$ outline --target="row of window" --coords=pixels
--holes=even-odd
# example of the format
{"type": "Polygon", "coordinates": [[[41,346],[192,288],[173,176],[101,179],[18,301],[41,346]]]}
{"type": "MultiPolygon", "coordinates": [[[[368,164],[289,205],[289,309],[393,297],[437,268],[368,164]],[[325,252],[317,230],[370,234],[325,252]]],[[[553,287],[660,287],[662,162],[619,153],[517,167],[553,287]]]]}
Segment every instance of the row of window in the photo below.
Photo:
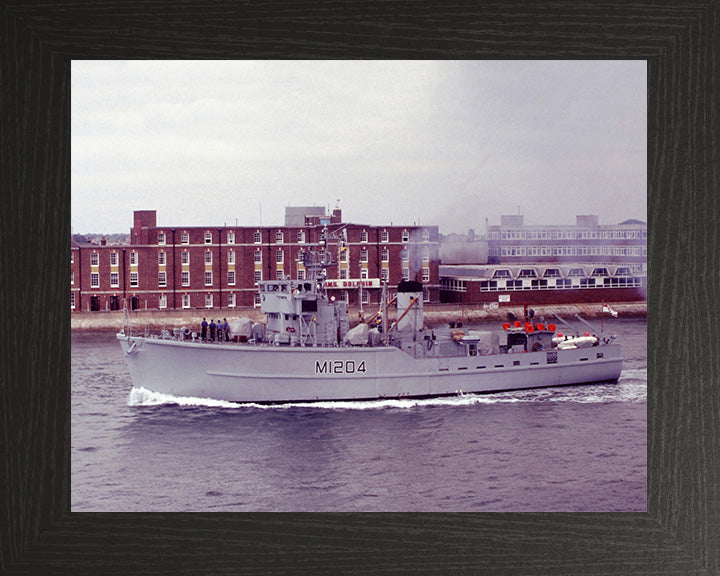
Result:
{"type": "MultiPolygon", "coordinates": [[[[163,266],[167,264],[167,253],[161,250],[158,254],[158,265],[163,266]]],[[[190,252],[184,251],[180,253],[181,263],[185,265],[189,264],[190,260],[190,252]]],[[[213,260],[213,252],[209,250],[204,252],[204,264],[212,264],[213,260]]],[[[367,263],[369,260],[369,251],[363,248],[360,252],[360,262],[367,263]]],[[[235,252],[231,250],[227,252],[227,262],[230,266],[236,263],[235,252]]],[[[390,258],[390,251],[385,248],[381,250],[381,262],[389,262],[390,258]]],[[[91,262],[91,266],[99,266],[99,253],[93,251],[90,258],[91,262]]],[[[110,252],[110,266],[118,266],[118,252],[110,252]]],[[[139,259],[137,252],[130,252],[130,266],[137,266],[139,259]]],[[[339,258],[340,262],[348,262],[349,251],[346,249],[340,252],[339,258]]],[[[277,263],[284,263],[284,250],[277,250],[275,259],[277,263]]],[[[254,263],[262,263],[262,251],[256,250],[254,253],[254,263]]],[[[429,262],[430,258],[430,250],[427,248],[423,251],[422,258],[424,262],[429,262]]],[[[409,261],[409,250],[403,249],[400,255],[402,261],[409,261]]],[[[303,254],[298,252],[297,261],[303,262],[303,254]]]]}
{"type": "MultiPolygon", "coordinates": [[[[562,273],[560,268],[552,268],[545,269],[542,275],[545,278],[560,278],[564,276],[571,277],[584,277],[588,275],[583,267],[572,267],[568,269],[566,274],[562,273]]],[[[520,269],[517,273],[517,278],[537,278],[538,274],[535,268],[520,269]]],[[[513,278],[513,274],[510,269],[500,268],[493,272],[492,278],[513,278]]],[[[588,276],[603,277],[607,277],[611,275],[606,267],[594,267],[588,276]]],[[[614,275],[617,277],[631,276],[633,272],[630,266],[618,266],[614,275]]]]}
{"type": "MultiPolygon", "coordinates": [[[[90,276],[90,288],[100,288],[100,274],[93,272],[90,276]]],[[[167,287],[167,271],[158,271],[158,287],[167,287]]],[[[110,288],[119,288],[119,272],[110,272],[110,288]]],[[[129,272],[129,283],[131,288],[139,287],[138,272],[129,272]]],[[[190,287],[190,271],[181,271],[181,286],[190,287]]],[[[232,270],[227,270],[227,285],[232,286],[236,285],[236,272],[232,270]]],[[[204,286],[213,286],[213,271],[204,271],[204,286]]],[[[424,282],[430,282],[430,268],[422,268],[422,278],[424,282]]],[[[256,284],[263,279],[263,270],[254,270],[254,280],[256,284]]],[[[389,269],[381,269],[381,279],[385,282],[389,281],[389,269]]],[[[298,269],[297,274],[297,280],[306,280],[306,273],[305,269],[298,269]]],[[[348,279],[348,269],[340,268],[339,273],[339,279],[348,279]]],[[[403,280],[410,280],[410,268],[402,268],[403,280]]],[[[281,280],[286,278],[285,270],[279,269],[276,273],[276,279],[281,280]]],[[[367,269],[362,269],[360,273],[361,279],[369,279],[367,269]]],[[[71,272],[71,284],[74,284],[74,272],[71,272]]]]}
{"type": "MultiPolygon", "coordinates": [[[[275,243],[285,243],[285,232],[281,230],[275,231],[275,243]]],[[[167,234],[161,230],[157,236],[157,241],[159,245],[167,245],[167,234]]],[[[306,242],[306,230],[299,230],[296,234],[296,241],[301,244],[306,242]]],[[[180,244],[190,244],[190,233],[185,231],[180,233],[180,244]]],[[[226,244],[235,244],[235,232],[228,229],[226,239],[226,244]]],[[[256,230],[253,235],[253,242],[257,244],[262,243],[262,234],[260,230],[256,230]]],[[[389,242],[389,232],[383,229],[380,233],[380,242],[389,242]]],[[[204,232],[204,240],[205,244],[212,244],[213,238],[212,232],[204,232]]],[[[403,242],[409,242],[411,233],[407,230],[403,230],[401,237],[403,242]]],[[[427,230],[422,230],[422,242],[430,242],[430,232],[427,230]]],[[[368,233],[365,229],[360,232],[360,242],[368,242],[368,233]]]]}
{"type": "Polygon", "coordinates": [[[631,230],[623,229],[619,230],[615,229],[605,230],[592,229],[584,230],[556,230],[546,229],[544,230],[511,230],[493,231],[488,234],[489,240],[550,240],[554,239],[565,240],[572,240],[581,239],[585,240],[602,239],[647,239],[647,229],[637,229],[631,230]]]}
{"type": "MultiPolygon", "coordinates": [[[[489,280],[480,282],[480,292],[527,290],[548,290],[582,288],[642,288],[642,281],[638,278],[605,278],[601,279],[591,278],[583,278],[575,280],[568,278],[550,280],[545,279],[521,280],[507,280],[503,281],[489,280]]],[[[467,282],[463,280],[449,279],[441,279],[441,289],[457,292],[467,292],[467,282]]]]}
{"type": "Polygon", "coordinates": [[[494,251],[502,256],[614,256],[647,256],[647,246],[503,246],[494,251]]]}

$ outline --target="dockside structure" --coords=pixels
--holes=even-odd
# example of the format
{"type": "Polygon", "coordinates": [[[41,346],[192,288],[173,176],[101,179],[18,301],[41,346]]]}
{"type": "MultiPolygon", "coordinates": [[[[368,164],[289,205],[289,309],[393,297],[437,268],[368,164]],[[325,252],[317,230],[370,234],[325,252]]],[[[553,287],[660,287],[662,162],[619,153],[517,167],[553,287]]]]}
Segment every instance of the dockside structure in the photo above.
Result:
{"type": "Polygon", "coordinates": [[[303,280],[306,276],[302,254],[312,245],[319,243],[321,231],[326,227],[344,240],[335,265],[329,269],[327,286],[334,296],[354,305],[375,305],[379,303],[383,282],[395,287],[402,279],[422,282],[425,302],[439,302],[438,226],[367,225],[342,222],[342,211],[337,207],[328,215],[316,207],[288,207],[284,226],[245,226],[199,227],[157,226],[156,210],[135,210],[129,245],[83,244],[73,242],[71,248],[71,310],[87,312],[122,309],[125,304],[131,309],[231,309],[243,306],[259,306],[260,300],[257,281],[289,278],[303,280]]]}
{"type": "Polygon", "coordinates": [[[524,304],[545,304],[647,301],[647,223],[631,220],[611,225],[601,225],[597,215],[577,215],[575,225],[526,225],[522,215],[501,216],[501,225],[487,225],[485,237],[477,240],[485,245],[481,250],[467,251],[468,254],[486,254],[486,262],[455,260],[453,264],[443,263],[440,270],[441,289],[440,298],[444,303],[513,305],[524,304]]]}

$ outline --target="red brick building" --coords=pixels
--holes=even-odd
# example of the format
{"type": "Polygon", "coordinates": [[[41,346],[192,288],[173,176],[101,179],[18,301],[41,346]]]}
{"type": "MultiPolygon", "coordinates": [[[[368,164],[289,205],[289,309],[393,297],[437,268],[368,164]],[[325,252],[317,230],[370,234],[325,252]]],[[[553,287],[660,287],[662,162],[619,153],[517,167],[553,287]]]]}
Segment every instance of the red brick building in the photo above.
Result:
{"type": "Polygon", "coordinates": [[[260,305],[256,281],[288,277],[304,280],[306,274],[302,254],[318,243],[324,226],[343,239],[344,248],[337,257],[338,262],[328,270],[328,289],[351,304],[379,304],[382,283],[386,281],[391,289],[404,278],[423,282],[425,301],[439,301],[438,227],[434,226],[377,226],[343,223],[341,211],[336,208],[329,217],[312,208],[302,222],[286,217],[286,226],[262,227],[158,227],[155,211],[135,211],[129,245],[101,245],[72,243],[71,256],[71,308],[75,311],[121,310],[125,301],[130,309],[221,309],[260,305]]]}

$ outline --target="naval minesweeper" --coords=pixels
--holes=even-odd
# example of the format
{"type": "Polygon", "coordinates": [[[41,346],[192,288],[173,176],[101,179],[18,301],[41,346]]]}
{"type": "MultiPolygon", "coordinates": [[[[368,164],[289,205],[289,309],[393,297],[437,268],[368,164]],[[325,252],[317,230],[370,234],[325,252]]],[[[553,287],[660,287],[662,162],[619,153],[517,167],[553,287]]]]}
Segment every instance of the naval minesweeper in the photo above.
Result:
{"type": "Polygon", "coordinates": [[[622,352],[614,337],[597,337],[588,333],[570,338],[557,332],[555,325],[536,320],[534,315],[503,324],[502,333],[425,328],[423,318],[422,283],[404,280],[397,287],[397,295],[389,302],[384,289],[379,313],[351,329],[346,303],[329,297],[325,288],[328,267],[335,265],[328,244],[331,235],[324,229],[321,249],[305,253],[306,280],[289,279],[258,282],[265,323],[247,324],[246,332],[230,342],[206,342],[188,328],[161,331],[160,335],[133,334],[127,320],[118,336],[135,387],[162,393],[246,403],[274,403],[331,400],[358,400],[400,398],[416,398],[617,381],[622,371],[622,352]],[[390,322],[387,308],[395,302],[395,320],[390,322]]]}

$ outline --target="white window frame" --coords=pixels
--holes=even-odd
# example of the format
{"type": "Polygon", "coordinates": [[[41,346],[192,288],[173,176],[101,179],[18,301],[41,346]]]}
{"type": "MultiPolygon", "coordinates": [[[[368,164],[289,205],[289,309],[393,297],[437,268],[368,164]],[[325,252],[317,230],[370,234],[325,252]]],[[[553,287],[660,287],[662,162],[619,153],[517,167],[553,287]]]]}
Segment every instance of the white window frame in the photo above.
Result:
{"type": "Polygon", "coordinates": [[[205,308],[213,308],[213,294],[211,293],[206,293],[205,296],[205,308]]]}
{"type": "Polygon", "coordinates": [[[227,244],[230,244],[234,245],[235,243],[235,232],[231,230],[227,231],[227,244]]]}
{"type": "Polygon", "coordinates": [[[405,229],[402,232],[402,242],[409,242],[410,236],[409,230],[405,229]]]}
{"type": "Polygon", "coordinates": [[[100,286],[100,282],[99,273],[95,272],[94,272],[90,274],[91,280],[91,288],[99,288],[100,286]]]}
{"type": "Polygon", "coordinates": [[[189,233],[187,232],[182,232],[181,235],[181,239],[180,243],[183,245],[187,245],[190,243],[189,240],[189,233]]]}
{"type": "Polygon", "coordinates": [[[381,231],[381,237],[380,241],[385,243],[388,242],[389,242],[389,234],[387,230],[385,229],[381,231]]]}
{"type": "Polygon", "coordinates": [[[166,309],[167,307],[167,295],[162,293],[159,297],[158,306],[159,309],[166,309]]]}
{"type": "Polygon", "coordinates": [[[111,272],[110,275],[110,287],[116,288],[119,287],[119,272],[111,272]]]}
{"type": "Polygon", "coordinates": [[[161,266],[167,265],[166,264],[167,259],[166,255],[167,256],[166,252],[162,251],[158,251],[158,265],[161,266]]]}
{"type": "Polygon", "coordinates": [[[369,242],[368,241],[368,234],[367,230],[362,230],[360,233],[360,242],[365,243],[369,242]]]}
{"type": "Polygon", "coordinates": [[[263,280],[263,274],[262,270],[255,270],[254,273],[254,283],[256,284],[261,281],[263,280]]]}
{"type": "Polygon", "coordinates": [[[131,266],[137,266],[138,264],[138,253],[133,251],[129,253],[129,262],[131,266]]]}
{"type": "Polygon", "coordinates": [[[254,255],[254,262],[257,263],[262,263],[262,251],[258,249],[259,250],[255,250],[254,255]]]}
{"type": "Polygon", "coordinates": [[[230,250],[227,254],[228,254],[228,264],[230,265],[234,265],[235,263],[235,252],[234,250],[230,250]]]}
{"type": "Polygon", "coordinates": [[[236,294],[234,293],[229,293],[228,296],[228,308],[232,308],[236,307],[236,294]]]}
{"type": "Polygon", "coordinates": [[[189,309],[190,307],[190,295],[188,294],[183,294],[182,297],[182,308],[185,309],[189,309]]]}
{"type": "Polygon", "coordinates": [[[158,274],[158,287],[166,287],[167,285],[167,275],[166,271],[159,271],[158,274]]]}
{"type": "Polygon", "coordinates": [[[71,310],[76,308],[76,305],[75,292],[71,292],[70,299],[71,310]]]}
{"type": "Polygon", "coordinates": [[[212,244],[212,232],[205,232],[204,235],[204,242],[207,246],[207,244],[212,244]]]}
{"type": "Polygon", "coordinates": [[[181,285],[184,287],[190,286],[190,272],[188,271],[181,271],[181,285]]]}
{"type": "Polygon", "coordinates": [[[236,283],[236,277],[235,270],[228,270],[227,275],[227,284],[230,286],[234,286],[236,283]]]}
{"type": "Polygon", "coordinates": [[[90,261],[90,265],[93,266],[99,266],[99,253],[95,252],[91,253],[90,261]]]}
{"type": "Polygon", "coordinates": [[[118,264],[118,253],[116,252],[111,252],[110,255],[110,265],[113,266],[117,266],[118,264]]]}
{"type": "Polygon", "coordinates": [[[204,276],[205,287],[206,286],[212,286],[213,284],[213,275],[212,271],[205,271],[204,276]]]}
{"type": "Polygon", "coordinates": [[[164,232],[158,232],[157,239],[158,246],[159,245],[165,245],[166,243],[166,236],[164,232]]]}
{"type": "Polygon", "coordinates": [[[261,231],[257,230],[254,233],[254,240],[253,240],[255,244],[259,244],[262,243],[262,235],[261,231]]]}
{"type": "Polygon", "coordinates": [[[139,273],[137,272],[131,271],[129,276],[130,286],[131,287],[136,289],[139,285],[139,273]]]}
{"type": "Polygon", "coordinates": [[[284,232],[281,230],[277,230],[275,236],[275,240],[276,244],[280,244],[284,243],[284,232]]]}
{"type": "Polygon", "coordinates": [[[204,261],[206,265],[208,264],[212,264],[212,259],[213,261],[212,255],[213,255],[212,251],[208,250],[204,252],[204,261]]]}
{"type": "Polygon", "coordinates": [[[181,264],[184,265],[189,265],[190,261],[190,252],[188,251],[185,251],[181,252],[181,264]]]}

